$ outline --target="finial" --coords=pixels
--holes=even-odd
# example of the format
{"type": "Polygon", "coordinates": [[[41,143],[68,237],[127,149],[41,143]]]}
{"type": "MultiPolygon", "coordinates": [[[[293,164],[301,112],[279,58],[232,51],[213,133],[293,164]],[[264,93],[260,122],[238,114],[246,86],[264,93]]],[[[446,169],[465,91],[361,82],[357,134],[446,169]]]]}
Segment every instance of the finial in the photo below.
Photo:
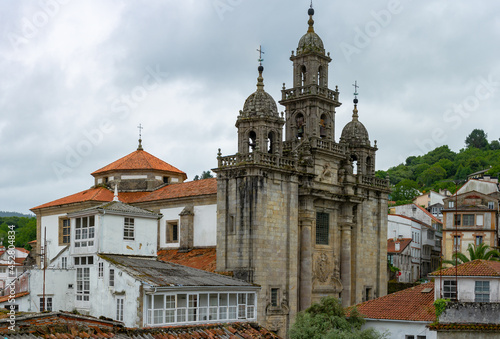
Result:
{"type": "Polygon", "coordinates": [[[314,27],[313,29],[314,21],[312,18],[314,14],[313,3],[312,5],[312,0],[311,1],[310,8],[308,10],[308,14],[310,17],[308,21],[309,27],[307,32],[310,33],[314,33],[314,27]]]}
{"type": "Polygon", "coordinates": [[[259,57],[258,62],[259,60],[259,65],[258,69],[259,75],[257,79],[258,81],[257,86],[257,90],[263,90],[264,86],[263,79],[262,75],[264,68],[262,65],[262,61],[264,60],[261,55],[265,53],[262,51],[261,44],[257,50],[259,53],[259,57]]]}
{"type": "Polygon", "coordinates": [[[139,144],[137,150],[143,150],[142,143],[142,130],[143,128],[141,124],[140,123],[138,127],[137,127],[139,130],[139,144]]]}
{"type": "Polygon", "coordinates": [[[354,85],[353,83],[353,85],[355,89],[353,102],[354,104],[353,117],[352,115],[353,120],[357,121],[358,119],[358,114],[357,105],[358,101],[357,96],[358,94],[357,89],[360,87],[357,85],[357,81],[356,80],[354,85]]]}
{"type": "Polygon", "coordinates": [[[113,201],[119,201],[118,196],[118,183],[116,183],[115,186],[114,193],[114,197],[113,201]]]}

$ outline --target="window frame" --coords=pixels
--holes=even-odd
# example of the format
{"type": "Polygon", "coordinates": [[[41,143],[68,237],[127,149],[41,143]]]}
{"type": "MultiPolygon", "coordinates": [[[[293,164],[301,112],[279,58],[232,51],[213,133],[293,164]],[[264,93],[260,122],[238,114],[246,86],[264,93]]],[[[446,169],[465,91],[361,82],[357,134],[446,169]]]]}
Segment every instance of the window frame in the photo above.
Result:
{"type": "Polygon", "coordinates": [[[123,236],[123,240],[128,241],[134,241],[135,239],[135,218],[129,217],[124,217],[123,236]]]}
{"type": "Polygon", "coordinates": [[[475,224],[475,219],[476,219],[474,214],[463,214],[462,217],[462,223],[464,227],[469,226],[474,226],[475,224]]]}
{"type": "Polygon", "coordinates": [[[109,287],[115,287],[115,270],[112,268],[110,268],[109,271],[109,276],[108,283],[109,287]]]}
{"type": "Polygon", "coordinates": [[[95,230],[95,215],[90,215],[92,216],[88,216],[75,218],[75,231],[74,246],[75,248],[88,247],[94,246],[95,230]]]}
{"type": "Polygon", "coordinates": [[[490,281],[484,280],[478,280],[480,281],[475,281],[474,296],[474,301],[477,302],[490,302],[490,296],[491,292],[490,285],[490,281]],[[485,286],[486,284],[487,288],[485,290],[485,286]],[[480,285],[482,286],[477,286],[480,285]]]}
{"type": "Polygon", "coordinates": [[[458,300],[457,287],[457,281],[455,280],[444,280],[443,283],[443,298],[447,298],[453,300],[458,300]]]}
{"type": "Polygon", "coordinates": [[[124,297],[117,297],[116,300],[116,320],[119,321],[123,321],[124,317],[124,297]]]}
{"type": "Polygon", "coordinates": [[[71,243],[71,222],[70,218],[63,217],[59,217],[59,246],[63,246],[68,245],[71,243]]]}
{"type": "Polygon", "coordinates": [[[183,324],[224,322],[245,321],[255,321],[257,318],[257,296],[256,292],[241,291],[229,292],[187,292],[169,292],[147,295],[145,304],[146,312],[146,320],[147,326],[170,326],[174,324],[183,324]]]}
{"type": "Polygon", "coordinates": [[[315,245],[329,245],[329,237],[330,233],[329,230],[329,219],[330,214],[325,212],[321,212],[317,211],[316,214],[315,240],[315,245]]]}
{"type": "Polygon", "coordinates": [[[179,243],[180,236],[179,231],[179,220],[167,220],[166,223],[166,243],[179,243]]]}

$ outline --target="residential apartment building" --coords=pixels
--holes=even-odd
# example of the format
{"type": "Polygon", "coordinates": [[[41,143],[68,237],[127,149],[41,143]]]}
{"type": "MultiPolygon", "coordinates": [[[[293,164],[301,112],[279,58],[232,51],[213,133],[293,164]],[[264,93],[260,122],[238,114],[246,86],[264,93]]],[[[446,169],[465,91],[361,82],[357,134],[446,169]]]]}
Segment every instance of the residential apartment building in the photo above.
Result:
{"type": "Polygon", "coordinates": [[[456,194],[444,200],[445,208],[443,211],[443,237],[444,241],[443,250],[444,259],[451,260],[455,251],[464,253],[467,249],[469,244],[476,245],[484,243],[492,247],[498,246],[499,196],[498,185],[494,182],[471,179],[459,189],[456,194]]]}
{"type": "Polygon", "coordinates": [[[414,204],[408,204],[390,208],[392,213],[388,215],[388,239],[409,238],[412,240],[410,247],[412,266],[410,277],[401,277],[401,281],[412,282],[424,277],[439,267],[439,263],[441,250],[441,236],[442,222],[422,207],[414,204]]]}

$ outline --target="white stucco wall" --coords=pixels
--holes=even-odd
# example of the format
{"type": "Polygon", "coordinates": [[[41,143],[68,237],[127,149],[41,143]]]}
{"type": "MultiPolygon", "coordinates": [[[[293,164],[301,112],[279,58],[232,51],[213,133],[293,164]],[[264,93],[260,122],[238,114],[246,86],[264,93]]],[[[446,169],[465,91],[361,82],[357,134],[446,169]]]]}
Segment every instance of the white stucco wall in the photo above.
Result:
{"type": "MultiPolygon", "coordinates": [[[[173,208],[161,209],[160,213],[164,215],[160,221],[160,230],[159,235],[160,239],[159,243],[161,248],[179,248],[179,242],[175,243],[166,243],[166,222],[169,221],[177,220],[179,227],[179,231],[181,226],[180,222],[180,218],[179,214],[181,213],[184,208],[182,207],[173,208]]],[[[179,233],[179,240],[180,238],[180,231],[179,233]]]]}
{"type": "Polygon", "coordinates": [[[426,339],[437,339],[437,332],[431,331],[425,326],[431,323],[429,322],[401,321],[392,320],[388,320],[366,319],[366,323],[362,327],[362,329],[372,328],[376,330],[381,333],[388,333],[387,339],[404,339],[406,335],[413,335],[417,338],[417,335],[426,336],[426,339]]]}
{"type": "Polygon", "coordinates": [[[217,207],[216,203],[211,205],[194,206],[194,237],[193,241],[195,247],[212,246],[216,246],[217,234],[217,207]]]}
{"type": "Polygon", "coordinates": [[[42,237],[41,241],[43,241],[44,234],[44,230],[46,229],[47,249],[47,256],[48,260],[52,260],[65,246],[59,246],[59,217],[66,217],[66,214],[57,214],[59,215],[41,216],[41,237],[42,237]]]}
{"type": "MultiPolygon", "coordinates": [[[[475,302],[475,281],[490,281],[490,302],[500,302],[500,279],[496,278],[486,277],[458,277],[458,298],[460,302],[475,302]]],[[[455,280],[455,277],[442,277],[442,279],[438,275],[435,279],[435,299],[441,298],[441,289],[443,285],[445,280],[455,280]]]]}
{"type": "Polygon", "coordinates": [[[388,239],[396,237],[400,235],[404,238],[412,238],[411,224],[411,220],[395,215],[388,214],[388,239]]]}
{"type": "Polygon", "coordinates": [[[134,220],[134,240],[123,240],[124,228],[124,216],[120,216],[109,214],[99,215],[96,225],[96,238],[100,240],[97,243],[97,253],[108,253],[130,255],[143,255],[150,256],[156,254],[157,244],[157,219],[144,218],[133,216],[134,220]]]}

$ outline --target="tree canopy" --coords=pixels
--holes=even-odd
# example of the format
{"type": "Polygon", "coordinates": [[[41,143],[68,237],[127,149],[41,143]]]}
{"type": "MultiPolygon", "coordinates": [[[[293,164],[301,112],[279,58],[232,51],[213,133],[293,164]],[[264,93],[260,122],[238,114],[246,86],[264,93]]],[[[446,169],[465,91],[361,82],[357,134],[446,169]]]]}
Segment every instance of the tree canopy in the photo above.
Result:
{"type": "Polygon", "coordinates": [[[496,176],[500,175],[500,141],[494,140],[488,144],[487,135],[483,130],[475,129],[467,137],[465,143],[466,147],[455,153],[446,145],[438,147],[424,155],[407,157],[405,162],[390,168],[386,171],[377,171],[376,176],[382,178],[389,177],[393,190],[391,199],[399,203],[406,203],[412,200],[417,190],[423,193],[432,190],[447,189],[453,193],[457,189],[453,180],[465,180],[469,174],[488,168],[488,175],[496,176]]]}
{"type": "Polygon", "coordinates": [[[356,308],[351,309],[348,319],[339,300],[333,297],[324,297],[319,304],[314,304],[304,311],[297,314],[295,321],[290,330],[290,339],[376,339],[385,338],[386,336],[379,333],[372,329],[360,330],[365,321],[356,308]]]}
{"type": "Polygon", "coordinates": [[[11,216],[9,217],[0,217],[0,241],[2,241],[4,246],[8,246],[8,240],[9,230],[9,226],[15,226],[15,247],[23,247],[29,250],[31,249],[27,242],[29,242],[36,239],[36,217],[25,217],[11,216]]]}
{"type": "Polygon", "coordinates": [[[193,179],[193,180],[197,180],[204,179],[212,178],[214,177],[211,172],[210,170],[206,171],[203,171],[201,175],[201,176],[196,175],[193,179]]]}

